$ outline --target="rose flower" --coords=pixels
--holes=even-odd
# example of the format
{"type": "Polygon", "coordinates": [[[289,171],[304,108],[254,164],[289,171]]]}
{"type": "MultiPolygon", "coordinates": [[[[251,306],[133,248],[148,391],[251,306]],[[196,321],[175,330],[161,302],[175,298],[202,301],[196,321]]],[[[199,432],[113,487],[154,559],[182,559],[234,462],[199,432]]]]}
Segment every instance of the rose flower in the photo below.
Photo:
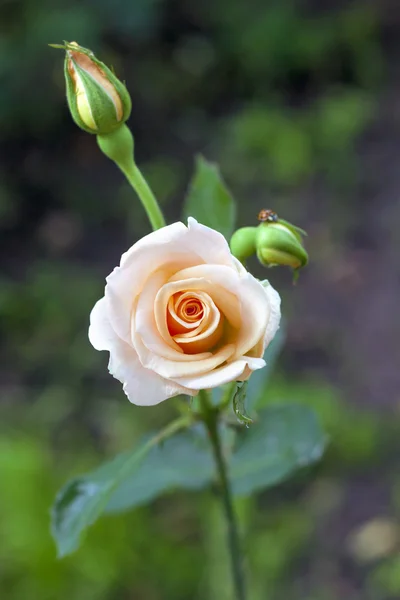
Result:
{"type": "Polygon", "coordinates": [[[179,394],[196,395],[200,389],[214,388],[228,382],[246,380],[254,370],[264,367],[263,352],[273,338],[279,326],[280,316],[280,296],[266,281],[262,283],[252,276],[232,254],[224,236],[189,217],[188,228],[180,221],[151,233],[136,243],[122,256],[120,264],[107,278],[104,297],[98,301],[91,313],[89,339],[96,349],[110,351],[109,372],[123,383],[123,389],[131,402],[140,405],[153,405],[179,394]]]}

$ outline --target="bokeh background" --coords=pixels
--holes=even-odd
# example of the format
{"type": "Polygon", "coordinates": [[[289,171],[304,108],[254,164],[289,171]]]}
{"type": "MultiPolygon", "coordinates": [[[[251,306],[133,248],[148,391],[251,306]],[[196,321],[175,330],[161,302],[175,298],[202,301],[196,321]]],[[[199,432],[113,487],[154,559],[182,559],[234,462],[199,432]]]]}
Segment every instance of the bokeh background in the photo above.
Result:
{"type": "MultiPolygon", "coordinates": [[[[0,381],[0,596],[9,600],[131,600],[231,600],[220,514],[213,493],[174,493],[128,515],[104,518],[91,530],[79,552],[59,562],[49,532],[49,508],[60,484],[129,446],[146,431],[170,420],[172,409],[168,402],[150,410],[129,405],[118,383],[106,374],[107,355],[93,350],[87,339],[88,314],[103,290],[104,280],[126,248],[150,230],[143,211],[120,173],[97,149],[95,138],[76,128],[64,103],[63,52],[49,49],[46,43],[72,39],[92,49],[126,81],[134,104],[129,123],[135,135],[137,160],[159,198],[168,220],[178,220],[197,152],[218,163],[239,205],[238,225],[253,225],[259,210],[267,206],[307,230],[311,262],[294,288],[288,270],[269,270],[270,281],[281,290],[288,337],[266,396],[314,406],[332,439],[327,454],[316,468],[273,490],[239,504],[251,577],[251,600],[392,600],[400,597],[400,343],[399,293],[400,289],[400,169],[400,5],[394,0],[367,1],[203,0],[2,0],[0,4],[0,237],[1,256],[0,305],[2,339],[0,381]]],[[[266,276],[254,262],[254,273],[266,276]]]]}

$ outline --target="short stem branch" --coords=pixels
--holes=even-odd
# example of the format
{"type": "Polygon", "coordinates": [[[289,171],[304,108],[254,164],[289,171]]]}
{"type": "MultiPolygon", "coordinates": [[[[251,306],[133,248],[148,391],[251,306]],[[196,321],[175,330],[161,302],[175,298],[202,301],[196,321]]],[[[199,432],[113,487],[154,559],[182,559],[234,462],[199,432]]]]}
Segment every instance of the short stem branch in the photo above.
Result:
{"type": "Polygon", "coordinates": [[[218,426],[218,411],[211,407],[207,397],[207,392],[202,390],[200,398],[202,406],[204,421],[208,431],[211,443],[219,481],[220,494],[227,523],[228,531],[228,541],[235,592],[237,600],[246,600],[244,573],[237,520],[233,505],[232,495],[228,478],[227,467],[223,453],[221,441],[218,426]]]}
{"type": "Polygon", "coordinates": [[[133,137],[128,127],[124,124],[114,132],[97,136],[97,142],[102,152],[109,158],[114,161],[124,174],[130,184],[136,192],[147,214],[153,230],[160,229],[166,225],[162,212],[156,199],[148,184],[136,164],[134,158],[134,142],[133,137]]]}

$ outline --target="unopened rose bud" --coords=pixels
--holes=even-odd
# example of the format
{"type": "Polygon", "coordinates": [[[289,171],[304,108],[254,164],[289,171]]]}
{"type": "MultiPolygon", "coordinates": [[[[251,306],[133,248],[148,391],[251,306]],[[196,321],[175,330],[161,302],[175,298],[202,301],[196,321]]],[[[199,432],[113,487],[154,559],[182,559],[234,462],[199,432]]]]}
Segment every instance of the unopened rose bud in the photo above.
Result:
{"type": "Polygon", "coordinates": [[[256,242],[257,257],[264,266],[269,266],[286,265],[291,267],[296,271],[307,264],[308,260],[308,255],[303,245],[301,236],[302,230],[280,219],[276,222],[261,222],[257,229],[256,242]]]}
{"type": "Polygon", "coordinates": [[[89,133],[102,135],[111,133],[120,127],[129,117],[131,110],[131,102],[129,94],[125,86],[106,65],[98,60],[91,51],[80,46],[74,41],[63,46],[53,45],[53,47],[63,48],[66,52],[64,69],[66,82],[68,104],[73,118],[77,125],[89,133]]]}
{"type": "Polygon", "coordinates": [[[244,261],[251,256],[256,253],[256,241],[257,227],[243,227],[234,232],[231,238],[230,243],[230,248],[233,255],[240,260],[244,261]]]}

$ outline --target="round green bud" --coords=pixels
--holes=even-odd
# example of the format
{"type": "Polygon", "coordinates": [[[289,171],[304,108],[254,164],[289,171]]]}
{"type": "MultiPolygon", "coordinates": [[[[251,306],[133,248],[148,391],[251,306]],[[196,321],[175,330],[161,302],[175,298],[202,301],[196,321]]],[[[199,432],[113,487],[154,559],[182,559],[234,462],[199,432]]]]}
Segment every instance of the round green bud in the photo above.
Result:
{"type": "Polygon", "coordinates": [[[239,229],[235,231],[231,238],[230,243],[230,248],[233,255],[241,261],[245,260],[251,256],[256,253],[256,243],[257,227],[245,227],[239,229]]]}
{"type": "Polygon", "coordinates": [[[308,261],[308,255],[302,243],[301,235],[298,233],[298,229],[289,224],[278,222],[276,223],[262,223],[257,227],[256,244],[257,257],[264,266],[272,266],[285,265],[297,270],[306,265],[308,261]]]}
{"type": "Polygon", "coordinates": [[[77,125],[87,132],[94,134],[106,134],[111,133],[123,125],[130,115],[131,109],[131,99],[125,86],[106,65],[97,59],[91,51],[80,46],[75,42],[67,43],[63,46],[55,46],[64,48],[66,52],[64,68],[67,92],[67,99],[71,114],[77,125]]]}

